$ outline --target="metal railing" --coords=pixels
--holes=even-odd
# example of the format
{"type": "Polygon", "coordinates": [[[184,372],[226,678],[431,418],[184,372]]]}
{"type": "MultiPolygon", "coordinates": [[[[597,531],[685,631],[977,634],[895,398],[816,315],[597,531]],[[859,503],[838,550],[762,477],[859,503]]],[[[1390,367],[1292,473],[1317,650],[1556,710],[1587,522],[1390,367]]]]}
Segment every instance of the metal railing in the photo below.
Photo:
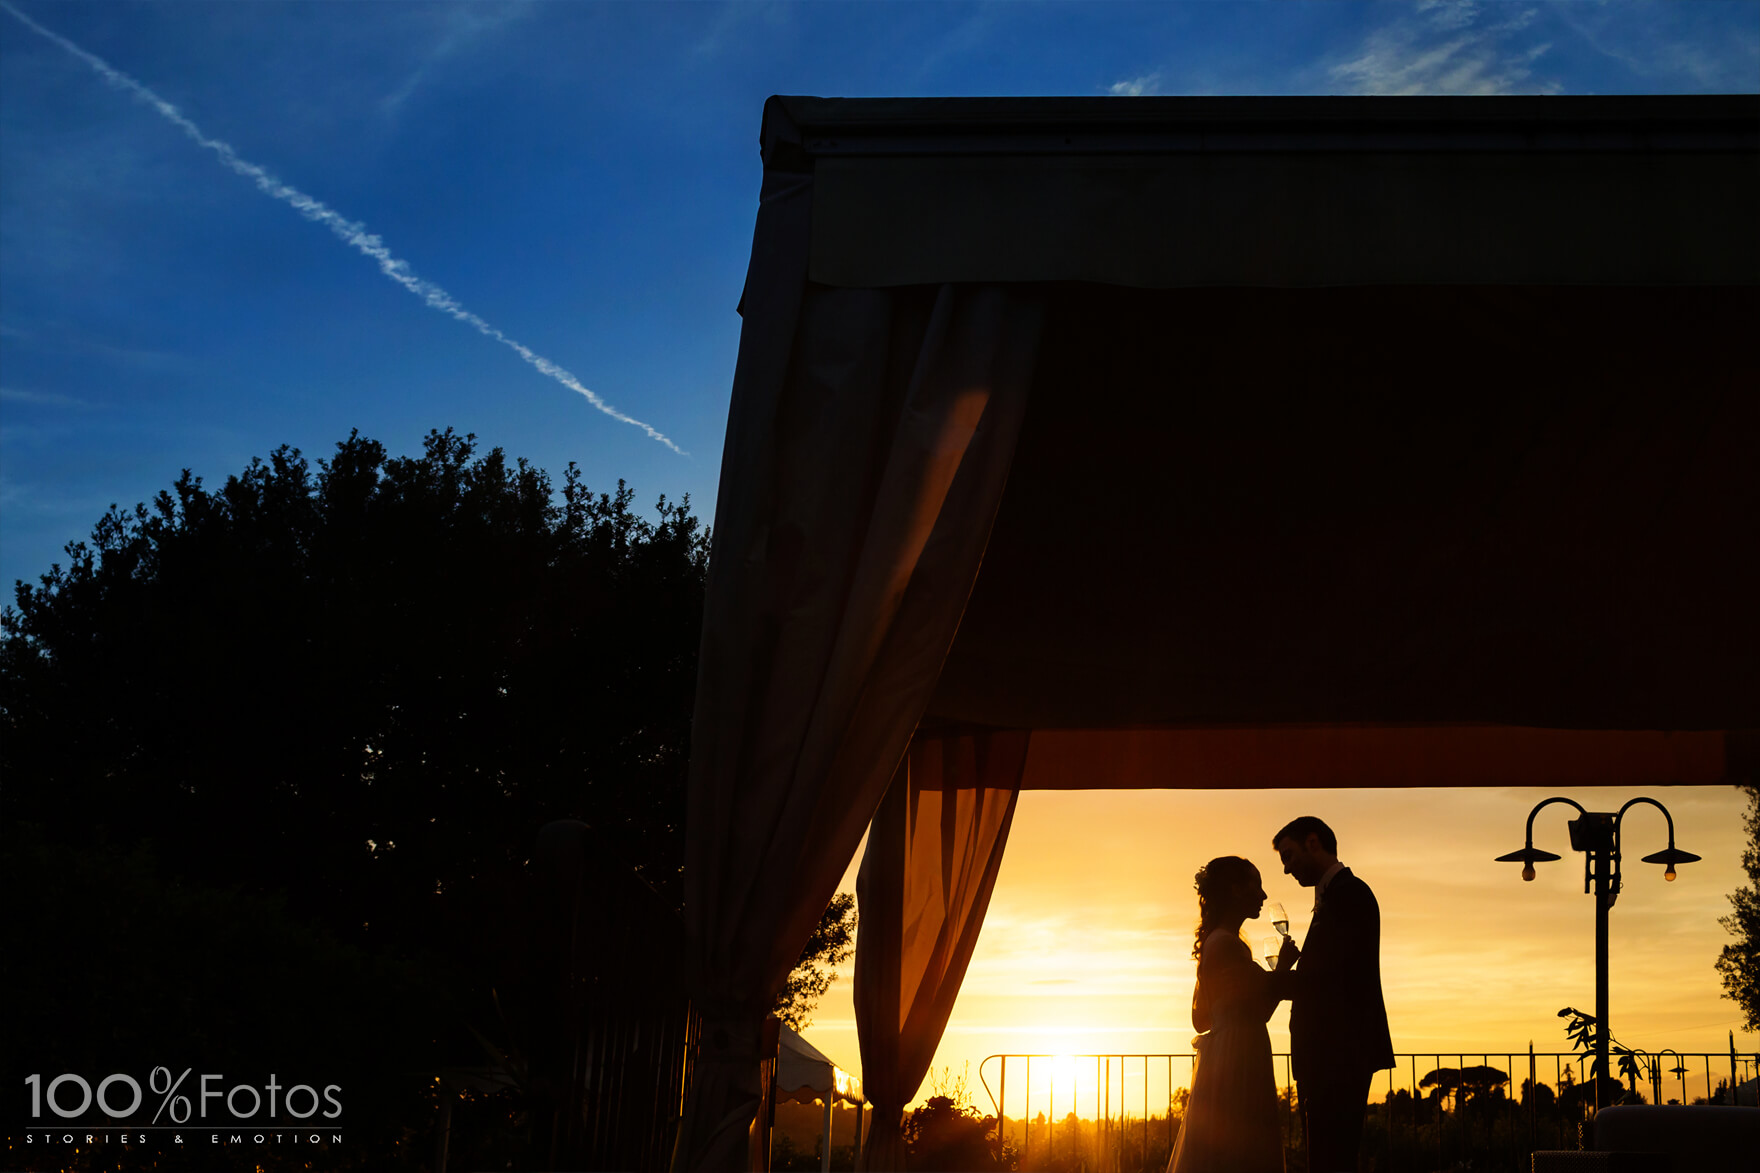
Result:
{"type": "MultiPolygon", "coordinates": [[[[1537,1053],[1529,1051],[1403,1054],[1372,1083],[1365,1125],[1361,1167],[1383,1173],[1456,1167],[1524,1169],[1533,1150],[1577,1148],[1579,1126],[1594,1114],[1596,1092],[1587,1072],[1594,1055],[1568,1052],[1537,1053]]],[[[1195,1060],[1193,1053],[995,1054],[981,1061],[978,1074],[999,1127],[998,1140],[1019,1150],[1021,1171],[1086,1168],[1091,1173],[1155,1173],[1164,1168],[1178,1133],[1195,1060]]],[[[1727,1086],[1728,1098],[1760,1069],[1760,1054],[1664,1051],[1633,1052],[1623,1077],[1604,1077],[1603,1095],[1636,1093],[1651,1103],[1717,1102],[1727,1086]]],[[[1288,1054],[1278,1054],[1280,1122],[1286,1153],[1301,1148],[1299,1105],[1288,1054]]]]}

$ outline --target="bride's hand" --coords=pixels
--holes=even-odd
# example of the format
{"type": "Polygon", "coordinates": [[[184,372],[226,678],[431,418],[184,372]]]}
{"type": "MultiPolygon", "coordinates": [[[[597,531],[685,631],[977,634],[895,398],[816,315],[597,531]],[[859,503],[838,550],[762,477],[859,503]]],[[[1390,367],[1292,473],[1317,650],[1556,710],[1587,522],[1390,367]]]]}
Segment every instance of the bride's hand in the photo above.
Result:
{"type": "Polygon", "coordinates": [[[1285,937],[1281,950],[1279,951],[1276,968],[1278,972],[1285,971],[1291,968],[1300,955],[1300,950],[1291,938],[1285,937]]]}

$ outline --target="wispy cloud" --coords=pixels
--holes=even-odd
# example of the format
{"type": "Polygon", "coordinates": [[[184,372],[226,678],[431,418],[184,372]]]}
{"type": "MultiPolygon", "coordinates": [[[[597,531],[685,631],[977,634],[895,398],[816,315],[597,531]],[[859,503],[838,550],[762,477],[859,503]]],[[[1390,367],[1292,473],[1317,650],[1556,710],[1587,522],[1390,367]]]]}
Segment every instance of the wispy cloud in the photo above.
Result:
{"type": "Polygon", "coordinates": [[[572,373],[520,343],[463,306],[439,285],[418,277],[407,262],[393,255],[378,235],[369,233],[363,224],[349,220],[315,198],[278,180],[263,167],[242,159],[229,143],[209,137],[191,120],[149,88],[64,37],[41,25],[4,0],[0,0],[0,6],[22,23],[89,66],[114,87],[128,93],[159,113],[199,146],[214,153],[226,168],[251,181],[265,194],[290,206],[306,218],[329,228],[339,239],[376,262],[382,274],[422,299],[430,307],[476,329],[480,333],[508,347],[543,374],[583,396],[596,409],[618,421],[639,428],[651,438],[682,454],[682,450],[669,438],[650,425],[616,409],[583,384],[572,373]]]}
{"type": "Polygon", "coordinates": [[[790,15],[789,6],[769,0],[726,0],[718,6],[705,32],[691,45],[690,52],[697,57],[716,57],[739,48],[743,42],[743,33],[748,26],[759,25],[772,31],[782,26],[790,15]]]}
{"type": "Polygon", "coordinates": [[[1406,95],[1436,94],[1477,95],[1559,92],[1559,82],[1535,78],[1535,63],[1552,47],[1546,42],[1520,44],[1517,36],[1534,21],[1538,10],[1499,6],[1488,10],[1472,0],[1422,0],[1368,35],[1352,57],[1329,68],[1330,78],[1355,93],[1406,95]]]}
{"type": "Polygon", "coordinates": [[[430,44],[419,61],[397,88],[380,100],[380,113],[394,117],[412,95],[423,85],[434,71],[484,37],[525,16],[533,7],[527,3],[499,3],[494,5],[464,4],[444,9],[441,22],[430,44]]]}
{"type": "Polygon", "coordinates": [[[9,543],[22,543],[24,539],[15,523],[23,519],[54,524],[56,536],[41,544],[46,556],[36,562],[38,566],[47,565],[66,542],[66,522],[73,521],[75,525],[89,524],[114,502],[108,498],[92,493],[67,492],[51,486],[16,481],[0,472],[0,511],[7,513],[10,527],[9,543]]]}
{"type": "Polygon", "coordinates": [[[951,63],[969,59],[991,43],[1000,22],[1008,15],[993,4],[979,6],[952,28],[936,37],[918,57],[917,66],[910,77],[912,86],[924,86],[942,74],[951,63]]]}
{"type": "Polygon", "coordinates": [[[1474,0],[1418,0],[1414,6],[1418,11],[1427,12],[1431,20],[1437,27],[1449,29],[1464,28],[1474,23],[1481,6],[1474,0]]]}
{"type": "Polygon", "coordinates": [[[1616,62],[1644,81],[1706,92],[1753,93],[1760,78],[1760,31],[1750,22],[1720,22],[1712,35],[1681,18],[1715,6],[1661,5],[1608,7],[1604,5],[1558,4],[1549,11],[1593,51],[1616,62]]]}
{"type": "Polygon", "coordinates": [[[1156,72],[1134,78],[1122,80],[1112,83],[1107,89],[1108,93],[1115,96],[1138,96],[1155,94],[1159,92],[1162,74],[1156,72]]]}
{"type": "Polygon", "coordinates": [[[102,337],[60,320],[32,318],[28,327],[14,323],[0,323],[0,339],[6,339],[15,350],[74,357],[132,371],[174,371],[191,369],[193,363],[189,357],[178,352],[137,346],[102,337]]]}
{"type": "Polygon", "coordinates": [[[8,387],[0,387],[0,402],[46,406],[83,408],[89,406],[87,401],[60,393],[8,387]]]}

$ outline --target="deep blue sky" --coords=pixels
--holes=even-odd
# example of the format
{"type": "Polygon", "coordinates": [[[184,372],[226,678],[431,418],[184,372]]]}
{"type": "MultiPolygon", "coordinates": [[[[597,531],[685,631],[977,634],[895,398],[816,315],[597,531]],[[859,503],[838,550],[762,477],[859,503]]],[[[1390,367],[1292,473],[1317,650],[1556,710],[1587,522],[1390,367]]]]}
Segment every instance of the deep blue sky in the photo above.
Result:
{"type": "Polygon", "coordinates": [[[628,479],[642,503],[689,492],[706,520],[712,511],[759,173],[756,144],[762,101],[773,92],[830,95],[1752,92],[1760,88],[1760,3],[1242,3],[1116,4],[60,3],[14,0],[17,9],[152,89],[210,136],[380,236],[415,271],[630,414],[672,436],[689,457],[668,450],[387,280],[370,260],[226,168],[170,122],[4,11],[0,11],[0,582],[34,578],[110,504],[148,499],[187,466],[212,484],[283,442],[320,458],[353,428],[409,453],[429,428],[451,426],[552,470],[576,459],[595,489],[628,479]]]}

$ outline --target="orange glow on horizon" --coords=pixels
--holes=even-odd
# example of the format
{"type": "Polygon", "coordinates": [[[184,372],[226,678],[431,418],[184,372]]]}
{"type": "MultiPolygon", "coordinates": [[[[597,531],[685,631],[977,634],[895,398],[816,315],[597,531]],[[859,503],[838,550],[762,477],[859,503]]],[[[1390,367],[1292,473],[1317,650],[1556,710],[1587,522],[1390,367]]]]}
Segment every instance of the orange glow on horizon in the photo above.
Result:
{"type": "MultiPolygon", "coordinates": [[[[1171,1072],[1135,1059],[1097,1072],[1078,1055],[1188,1055],[1192,1038],[1194,871],[1217,854],[1243,854],[1259,865],[1269,899],[1286,905],[1299,944],[1311,918],[1312,894],[1283,873],[1268,837],[1295,814],[1318,814],[1339,833],[1341,859],[1374,888],[1383,911],[1382,976],[1397,1053],[1450,1054],[1568,1052],[1556,1010],[1593,1001],[1593,901],[1582,893],[1582,857],[1569,851],[1563,807],[1544,813],[1535,824],[1535,845],[1564,855],[1524,884],[1518,868],[1493,860],[1521,844],[1526,814],[1550,789],[1252,791],[1029,791],[1022,794],[984,929],[932,1068],[942,1078],[967,1070],[972,1100],[989,1113],[1001,1070],[992,1055],[1041,1055],[1030,1067],[1035,1112],[1056,1081],[1057,1115],[1063,1117],[1075,1082],[1082,1115],[1095,1109],[1095,1084],[1119,1079],[1130,1096],[1162,1100],[1190,1077],[1180,1060],[1171,1072]]],[[[1743,794],[1732,786],[1570,791],[1589,809],[1613,809],[1637,793],[1652,794],[1673,811],[1678,845],[1705,857],[1665,883],[1661,869],[1631,867],[1611,922],[1611,1023],[1617,1040],[1640,1049],[1727,1054],[1731,1029],[1739,1052],[1760,1051],[1760,1037],[1741,1032],[1739,1008],[1725,998],[1713,963],[1728,937],[1716,920],[1728,911],[1727,895],[1747,880],[1741,869],[1743,794]]],[[[860,1070],[848,964],[805,1033],[841,1066],[860,1070]]],[[[1661,813],[1640,807],[1627,818],[1628,857],[1665,845],[1661,813]]],[[[1274,1052],[1287,1052],[1287,1004],[1269,1022],[1274,1052]]],[[[1029,1073],[1011,1059],[1007,1074],[1011,1113],[1029,1073]]],[[[1268,922],[1248,922],[1242,930],[1250,945],[1273,932],[1268,922]]],[[[840,890],[853,890],[858,853],[840,890]]],[[[915,1103],[933,1093],[927,1078],[915,1103]]]]}

